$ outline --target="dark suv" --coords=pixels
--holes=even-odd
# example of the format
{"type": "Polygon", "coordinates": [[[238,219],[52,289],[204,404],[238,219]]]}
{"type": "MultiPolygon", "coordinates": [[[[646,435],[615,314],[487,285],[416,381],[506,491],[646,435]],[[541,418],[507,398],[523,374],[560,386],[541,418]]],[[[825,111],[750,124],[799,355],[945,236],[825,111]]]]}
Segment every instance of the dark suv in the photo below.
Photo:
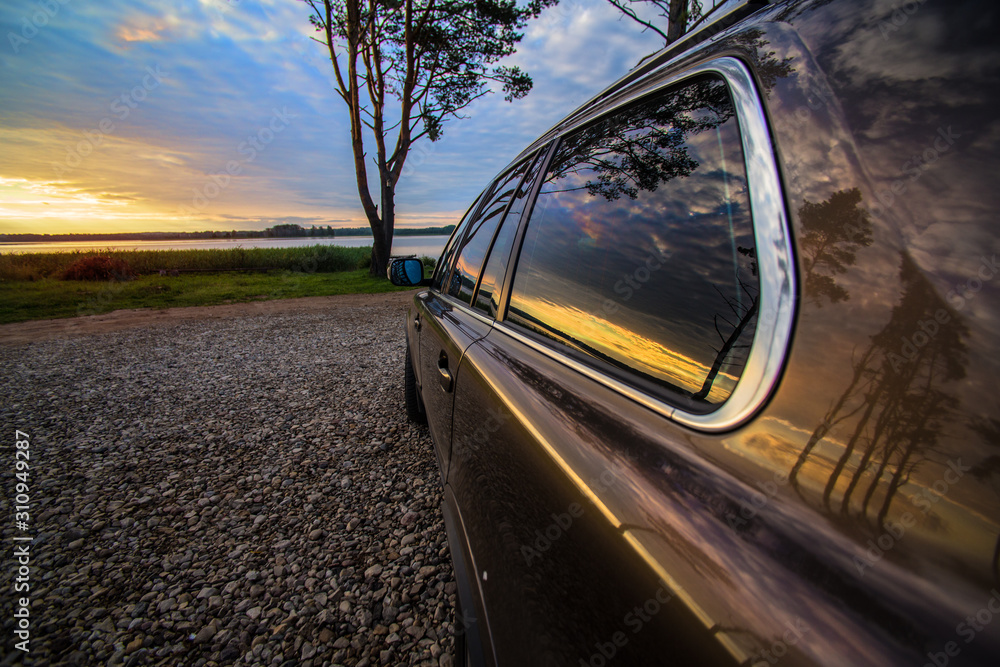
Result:
{"type": "MultiPolygon", "coordinates": [[[[810,664],[1000,665],[1000,266],[997,259],[1000,200],[1000,22],[995,2],[817,0],[785,3],[727,2],[713,22],[642,64],[530,145],[484,191],[455,230],[426,288],[415,292],[407,320],[406,403],[410,416],[429,422],[444,485],[444,511],[458,583],[464,658],[478,665],[810,664]]],[[[393,261],[389,274],[398,285],[422,282],[418,260],[393,261]]]]}

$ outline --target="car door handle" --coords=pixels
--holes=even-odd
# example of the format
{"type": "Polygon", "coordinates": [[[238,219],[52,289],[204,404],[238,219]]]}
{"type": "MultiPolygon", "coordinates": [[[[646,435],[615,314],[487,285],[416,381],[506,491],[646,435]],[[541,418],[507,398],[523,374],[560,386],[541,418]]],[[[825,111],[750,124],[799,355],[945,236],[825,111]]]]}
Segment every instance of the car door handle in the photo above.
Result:
{"type": "Polygon", "coordinates": [[[442,351],[438,360],[439,380],[445,392],[451,392],[453,387],[453,378],[448,366],[448,359],[446,353],[442,351]]]}
{"type": "Polygon", "coordinates": [[[414,317],[413,323],[415,331],[420,331],[421,325],[421,319],[419,313],[414,317]]]}

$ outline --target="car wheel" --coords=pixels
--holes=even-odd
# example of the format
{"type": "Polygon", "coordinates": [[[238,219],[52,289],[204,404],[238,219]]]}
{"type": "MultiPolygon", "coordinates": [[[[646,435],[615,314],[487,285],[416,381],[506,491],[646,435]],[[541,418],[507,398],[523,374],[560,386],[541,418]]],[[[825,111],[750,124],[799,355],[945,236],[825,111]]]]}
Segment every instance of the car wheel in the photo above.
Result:
{"type": "Polygon", "coordinates": [[[421,424],[426,423],[426,415],[416,382],[415,376],[408,345],[407,345],[405,354],[404,369],[404,391],[405,407],[407,416],[410,421],[421,424]]]}

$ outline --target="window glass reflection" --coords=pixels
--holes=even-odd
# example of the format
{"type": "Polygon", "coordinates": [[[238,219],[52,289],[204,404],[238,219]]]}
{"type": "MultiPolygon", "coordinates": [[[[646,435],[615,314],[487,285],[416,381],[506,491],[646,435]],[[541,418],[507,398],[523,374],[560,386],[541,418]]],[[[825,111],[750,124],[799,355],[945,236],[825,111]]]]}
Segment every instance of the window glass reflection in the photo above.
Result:
{"type": "Polygon", "coordinates": [[[435,289],[441,289],[444,282],[451,269],[456,247],[458,246],[464,236],[470,222],[478,207],[480,201],[485,193],[479,195],[473,205],[469,208],[450,238],[436,266],[432,279],[431,286],[435,289]]]}
{"type": "Polygon", "coordinates": [[[522,243],[507,320],[563,344],[566,349],[633,383],[664,390],[686,409],[705,412],[728,398],[744,367],[755,327],[759,288],[744,164],[737,121],[726,83],[716,76],[706,76],[646,99],[566,137],[553,158],[522,243]]]}
{"type": "Polygon", "coordinates": [[[522,181],[501,224],[486,264],[476,297],[474,307],[492,317],[496,317],[499,307],[498,299],[500,289],[505,277],[510,250],[521,216],[525,209],[532,185],[536,179],[541,163],[540,156],[532,165],[528,174],[522,181]]]}
{"type": "Polygon", "coordinates": [[[483,262],[503,213],[514,195],[528,165],[527,161],[521,163],[498,181],[477,219],[472,224],[460,250],[454,273],[451,278],[448,293],[466,303],[470,303],[483,262]]]}

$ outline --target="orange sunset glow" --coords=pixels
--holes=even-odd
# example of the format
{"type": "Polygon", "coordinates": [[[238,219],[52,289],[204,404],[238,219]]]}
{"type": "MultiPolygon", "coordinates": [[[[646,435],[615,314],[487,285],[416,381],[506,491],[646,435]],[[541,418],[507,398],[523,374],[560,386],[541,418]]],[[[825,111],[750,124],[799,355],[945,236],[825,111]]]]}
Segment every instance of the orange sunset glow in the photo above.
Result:
{"type": "MultiPolygon", "coordinates": [[[[367,225],[358,198],[346,111],[335,90],[328,55],[313,41],[307,5],[283,0],[184,0],[174,3],[112,1],[104,3],[53,3],[50,10],[10,2],[0,8],[0,162],[0,233],[88,233],[262,229],[280,223],[342,227],[367,225]]],[[[467,119],[448,124],[440,142],[420,142],[412,151],[397,190],[397,226],[441,226],[456,223],[479,189],[536,135],[658,46],[658,39],[639,37],[632,27],[608,20],[617,11],[602,1],[587,0],[577,12],[547,12],[528,28],[519,52],[508,60],[533,74],[536,90],[513,106],[490,94],[466,110],[467,119]],[[587,51],[587,34],[599,32],[615,56],[587,51]],[[576,33],[571,45],[564,38],[568,32],[576,33]]]]}

